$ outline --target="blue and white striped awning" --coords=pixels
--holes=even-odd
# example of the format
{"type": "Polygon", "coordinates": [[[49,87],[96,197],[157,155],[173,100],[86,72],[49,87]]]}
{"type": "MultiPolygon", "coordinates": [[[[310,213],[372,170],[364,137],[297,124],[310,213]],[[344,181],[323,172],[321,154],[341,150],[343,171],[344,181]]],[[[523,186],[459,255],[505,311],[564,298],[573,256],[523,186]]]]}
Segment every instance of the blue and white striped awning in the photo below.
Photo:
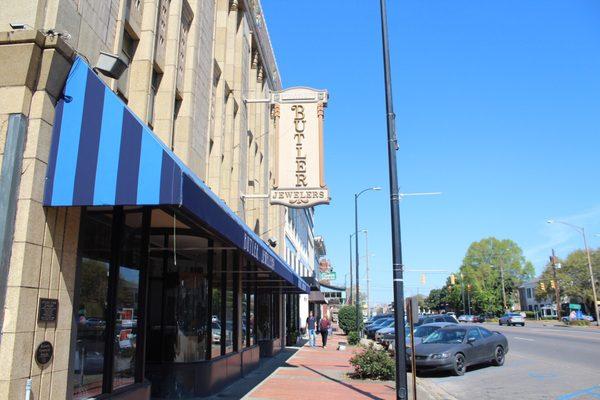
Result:
{"type": "Polygon", "coordinates": [[[166,205],[182,207],[215,232],[239,248],[250,257],[275,273],[302,292],[310,292],[309,286],[217,196],[144,124],[135,115],[102,81],[81,58],[77,58],[70,71],[62,96],[56,107],[54,127],[45,187],[44,205],[65,207],[74,206],[127,206],[136,205],[151,206],[166,205]]]}

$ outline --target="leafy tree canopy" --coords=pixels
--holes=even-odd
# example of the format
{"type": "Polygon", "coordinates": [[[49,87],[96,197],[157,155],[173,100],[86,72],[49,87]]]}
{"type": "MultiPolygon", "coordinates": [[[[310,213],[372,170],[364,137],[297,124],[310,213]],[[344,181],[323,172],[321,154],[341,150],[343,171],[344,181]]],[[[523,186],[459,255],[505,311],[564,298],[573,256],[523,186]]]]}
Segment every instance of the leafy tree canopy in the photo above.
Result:
{"type": "MultiPolygon", "coordinates": [[[[581,303],[585,305],[587,313],[593,314],[593,296],[588,263],[587,255],[584,250],[575,250],[569,254],[565,259],[558,260],[562,267],[556,270],[556,276],[561,298],[568,297],[570,303],[581,303]]],[[[550,297],[554,302],[554,290],[551,286],[551,281],[554,280],[552,266],[548,263],[540,277],[540,282],[544,282],[545,286],[545,291],[541,291],[541,284],[535,290],[537,300],[542,300],[550,297]]],[[[600,289],[600,249],[590,251],[596,286],[597,291],[600,289]]]]}
{"type": "Polygon", "coordinates": [[[503,309],[501,270],[502,268],[507,301],[507,306],[516,301],[517,289],[523,282],[532,279],[535,271],[532,263],[526,260],[520,247],[513,241],[508,239],[500,240],[493,237],[489,237],[473,243],[469,246],[460,268],[460,272],[455,276],[455,282],[453,286],[449,276],[445,287],[431,291],[426,303],[430,308],[438,310],[443,309],[461,312],[464,304],[470,304],[472,313],[486,313],[499,314],[503,309]]]}

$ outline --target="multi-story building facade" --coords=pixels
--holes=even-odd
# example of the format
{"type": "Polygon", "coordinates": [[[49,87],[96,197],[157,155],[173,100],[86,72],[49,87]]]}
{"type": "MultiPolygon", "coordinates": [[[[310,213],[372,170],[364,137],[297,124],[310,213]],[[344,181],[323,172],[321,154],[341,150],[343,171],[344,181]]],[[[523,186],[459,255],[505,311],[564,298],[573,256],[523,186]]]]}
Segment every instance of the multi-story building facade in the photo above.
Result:
{"type": "MultiPolygon", "coordinates": [[[[288,263],[300,276],[308,278],[310,282],[315,282],[315,258],[314,235],[314,211],[312,208],[306,209],[299,209],[289,208],[286,213],[285,230],[285,258],[288,263]]],[[[304,326],[309,312],[309,294],[301,294],[292,300],[296,305],[290,309],[296,311],[290,321],[290,329],[299,329],[304,326]]]]}
{"type": "MultiPolygon", "coordinates": [[[[556,301],[550,296],[545,297],[547,298],[537,300],[536,296],[536,292],[539,285],[539,279],[534,279],[519,286],[518,290],[520,305],[520,309],[523,311],[533,311],[543,318],[556,318],[557,312],[556,301]]],[[[563,302],[568,300],[562,299],[563,302]]]]}
{"type": "MultiPolygon", "coordinates": [[[[253,369],[261,356],[270,356],[284,345],[287,307],[310,287],[299,277],[312,274],[311,263],[289,266],[286,262],[285,206],[272,206],[260,196],[268,192],[274,169],[273,110],[268,102],[247,100],[268,98],[282,88],[259,0],[5,0],[0,8],[0,242],[0,363],[0,398],[24,399],[28,390],[34,399],[137,398],[189,398],[210,394],[253,369]],[[102,52],[118,55],[129,67],[113,79],[96,69],[102,52]]],[[[312,228],[292,242],[312,261],[312,228]]],[[[312,212],[293,211],[309,219],[312,212]]]]}

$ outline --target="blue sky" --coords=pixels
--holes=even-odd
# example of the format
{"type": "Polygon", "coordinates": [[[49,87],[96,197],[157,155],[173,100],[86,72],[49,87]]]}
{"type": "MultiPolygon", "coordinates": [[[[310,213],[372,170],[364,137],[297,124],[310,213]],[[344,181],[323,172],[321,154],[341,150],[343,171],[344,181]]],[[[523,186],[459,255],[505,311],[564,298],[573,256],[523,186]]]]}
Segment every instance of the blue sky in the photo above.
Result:
{"type": "MultiPolygon", "coordinates": [[[[404,198],[401,204],[403,251],[405,268],[457,270],[470,242],[489,236],[513,239],[522,249],[540,272],[553,246],[561,256],[582,245],[580,235],[564,226],[545,224],[548,218],[562,219],[586,227],[592,247],[600,247],[600,200],[600,1],[560,1],[516,0],[502,1],[388,0],[394,105],[400,149],[397,155],[401,192],[442,191],[442,196],[404,198]]],[[[301,1],[263,0],[263,7],[284,87],[303,85],[328,89],[331,97],[325,120],[326,176],[332,195],[332,205],[317,207],[315,232],[324,236],[329,256],[342,284],[348,269],[348,236],[353,230],[353,194],[367,187],[381,185],[384,191],[365,193],[360,199],[360,226],[368,230],[371,258],[372,302],[391,301],[391,259],[385,113],[378,0],[305,0],[301,1]]],[[[447,274],[428,274],[425,286],[420,283],[420,273],[406,273],[406,294],[425,293],[443,283],[447,274]]],[[[367,285],[362,270],[361,285],[367,285]]]]}

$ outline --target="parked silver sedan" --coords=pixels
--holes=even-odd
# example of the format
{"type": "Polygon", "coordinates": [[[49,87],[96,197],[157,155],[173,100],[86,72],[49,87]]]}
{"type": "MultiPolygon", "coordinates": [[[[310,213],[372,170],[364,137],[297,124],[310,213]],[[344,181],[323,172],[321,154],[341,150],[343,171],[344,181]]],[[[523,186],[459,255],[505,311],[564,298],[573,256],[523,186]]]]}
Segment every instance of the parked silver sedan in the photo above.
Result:
{"type": "Polygon", "coordinates": [[[517,313],[506,313],[505,315],[499,318],[499,325],[503,325],[505,324],[509,326],[516,325],[526,326],[525,325],[525,320],[523,316],[521,314],[517,313]]]}

